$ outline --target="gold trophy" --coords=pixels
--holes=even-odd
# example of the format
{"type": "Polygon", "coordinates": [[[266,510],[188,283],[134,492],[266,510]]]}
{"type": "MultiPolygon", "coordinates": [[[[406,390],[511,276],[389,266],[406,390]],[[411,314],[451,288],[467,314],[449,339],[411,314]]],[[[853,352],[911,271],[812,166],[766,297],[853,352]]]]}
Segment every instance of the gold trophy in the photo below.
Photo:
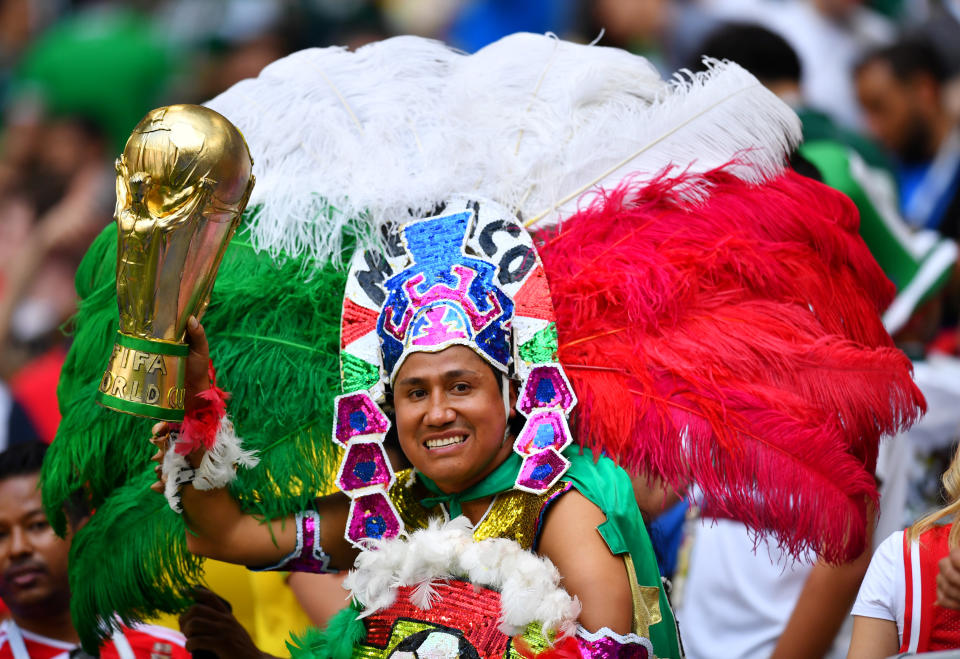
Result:
{"type": "Polygon", "coordinates": [[[182,421],[184,414],[184,375],[189,346],[184,342],[187,319],[192,315],[200,317],[206,309],[219,264],[240,219],[254,184],[251,156],[241,132],[219,113],[199,105],[175,105],[152,110],[134,129],[117,164],[117,199],[115,217],[118,227],[117,292],[120,320],[118,336],[96,398],[105,407],[127,413],[170,421],[182,421]]]}

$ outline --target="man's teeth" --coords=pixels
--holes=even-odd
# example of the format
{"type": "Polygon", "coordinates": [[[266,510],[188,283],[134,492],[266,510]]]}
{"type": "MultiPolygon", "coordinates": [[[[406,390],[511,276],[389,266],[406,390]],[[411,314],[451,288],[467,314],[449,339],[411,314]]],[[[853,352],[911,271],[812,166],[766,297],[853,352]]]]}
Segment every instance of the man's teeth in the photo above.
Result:
{"type": "Polygon", "coordinates": [[[466,435],[459,435],[461,436],[446,437],[446,438],[426,440],[426,446],[429,449],[438,448],[461,443],[466,441],[466,435]]]}

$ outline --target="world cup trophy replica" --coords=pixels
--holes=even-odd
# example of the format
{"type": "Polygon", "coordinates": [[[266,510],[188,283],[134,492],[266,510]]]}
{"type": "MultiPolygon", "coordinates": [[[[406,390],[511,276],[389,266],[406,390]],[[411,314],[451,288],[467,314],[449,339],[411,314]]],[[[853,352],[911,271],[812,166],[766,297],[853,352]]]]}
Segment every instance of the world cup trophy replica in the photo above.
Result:
{"type": "Polygon", "coordinates": [[[118,230],[117,269],[117,297],[120,318],[118,335],[109,363],[101,380],[96,400],[102,405],[126,413],[177,422],[183,420],[185,366],[189,348],[184,340],[187,321],[191,315],[200,318],[206,308],[221,259],[240,219],[253,187],[252,161],[246,142],[238,129],[219,113],[197,105],[175,105],[152,110],[134,129],[117,164],[117,198],[115,214],[118,230]]]}

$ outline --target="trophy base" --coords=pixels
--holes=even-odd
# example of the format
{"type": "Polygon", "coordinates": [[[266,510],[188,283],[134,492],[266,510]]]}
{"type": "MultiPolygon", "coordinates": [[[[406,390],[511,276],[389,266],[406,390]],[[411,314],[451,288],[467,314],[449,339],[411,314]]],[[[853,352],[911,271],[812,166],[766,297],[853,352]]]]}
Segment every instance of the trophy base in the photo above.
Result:
{"type": "Polygon", "coordinates": [[[118,332],[118,337],[108,366],[101,380],[96,397],[97,402],[107,408],[128,414],[179,423],[184,417],[184,389],[186,362],[189,348],[186,344],[144,339],[118,332]]]}

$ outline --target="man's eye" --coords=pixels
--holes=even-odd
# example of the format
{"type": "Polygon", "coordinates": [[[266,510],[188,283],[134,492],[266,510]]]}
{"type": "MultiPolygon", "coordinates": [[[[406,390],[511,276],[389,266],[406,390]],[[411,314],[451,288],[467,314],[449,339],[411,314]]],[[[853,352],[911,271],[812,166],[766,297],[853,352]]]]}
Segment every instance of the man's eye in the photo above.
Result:
{"type": "Polygon", "coordinates": [[[30,523],[28,527],[30,531],[44,531],[51,527],[45,519],[40,521],[35,521],[30,523]]]}
{"type": "Polygon", "coordinates": [[[408,392],[408,397],[412,399],[420,399],[426,396],[425,390],[419,389],[415,389],[408,392]]]}
{"type": "Polygon", "coordinates": [[[453,390],[458,393],[465,393],[469,392],[471,388],[469,384],[465,383],[457,383],[453,385],[453,390]]]}

